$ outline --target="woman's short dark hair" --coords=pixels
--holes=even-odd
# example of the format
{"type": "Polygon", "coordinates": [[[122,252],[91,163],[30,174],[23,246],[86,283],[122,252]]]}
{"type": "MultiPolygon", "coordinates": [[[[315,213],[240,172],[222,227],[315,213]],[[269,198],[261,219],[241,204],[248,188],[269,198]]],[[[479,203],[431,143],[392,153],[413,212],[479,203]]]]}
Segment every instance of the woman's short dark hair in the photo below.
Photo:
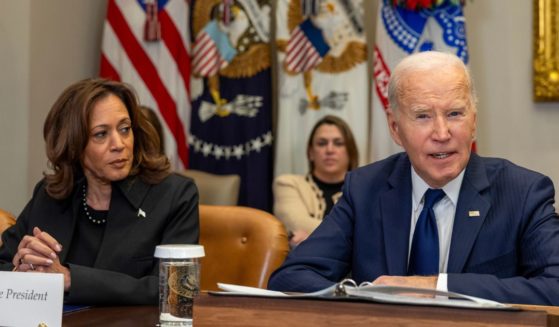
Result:
{"type": "Polygon", "coordinates": [[[124,83],[102,79],[85,79],[74,84],[65,89],[56,101],[48,114],[44,124],[43,133],[46,144],[46,153],[52,173],[44,173],[46,182],[46,192],[55,199],[66,199],[72,192],[76,177],[83,175],[82,160],[84,151],[89,139],[89,118],[96,103],[109,95],[114,95],[122,101],[127,109],[131,120],[131,126],[134,136],[133,164],[129,175],[137,175],[145,182],[151,184],[157,184],[170,173],[170,163],[166,156],[162,155],[159,150],[159,139],[156,131],[139,111],[137,98],[132,88],[124,83]]]}
{"type": "Polygon", "coordinates": [[[344,139],[345,144],[349,159],[348,166],[348,171],[354,169],[358,167],[358,162],[359,158],[357,146],[353,135],[350,128],[345,121],[340,118],[336,116],[331,115],[327,115],[322,118],[316,122],[312,129],[308,140],[307,147],[307,160],[308,158],[310,172],[312,173],[314,169],[314,164],[309,158],[309,152],[312,146],[312,142],[317,130],[321,126],[326,124],[336,126],[340,131],[344,139]]]}

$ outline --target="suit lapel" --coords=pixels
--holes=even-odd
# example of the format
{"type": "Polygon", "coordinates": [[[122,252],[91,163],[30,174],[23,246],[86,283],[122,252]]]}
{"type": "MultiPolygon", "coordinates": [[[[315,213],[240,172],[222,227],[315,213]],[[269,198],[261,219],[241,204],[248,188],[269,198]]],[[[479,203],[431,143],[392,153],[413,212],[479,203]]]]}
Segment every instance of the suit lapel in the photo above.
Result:
{"type": "Polygon", "coordinates": [[[489,185],[482,159],[473,153],[466,169],[459,196],[454,222],[450,247],[448,267],[447,271],[450,273],[457,273],[462,272],[477,236],[491,206],[487,195],[483,195],[482,191],[488,187],[489,185]]]}
{"type": "Polygon", "coordinates": [[[403,155],[398,161],[388,180],[391,187],[388,191],[381,195],[380,202],[384,241],[385,253],[389,275],[406,275],[409,240],[411,210],[411,167],[407,156],[403,155]]]}
{"type": "MultiPolygon", "coordinates": [[[[116,248],[120,245],[127,246],[122,242],[126,242],[126,236],[131,235],[137,219],[145,219],[145,215],[141,217],[140,213],[141,205],[149,190],[150,186],[146,184],[136,177],[130,177],[124,180],[113,184],[110,207],[107,220],[104,237],[97,256],[95,266],[102,266],[102,262],[110,261],[116,248]]],[[[141,235],[135,235],[135,237],[141,237],[141,235]]]]}
{"type": "Polygon", "coordinates": [[[71,247],[71,244],[76,227],[76,223],[79,216],[79,211],[82,204],[82,192],[81,192],[85,179],[83,178],[77,182],[73,193],[71,196],[71,200],[66,203],[62,208],[63,213],[60,215],[63,220],[57,220],[56,222],[57,226],[53,226],[53,231],[60,231],[61,233],[56,232],[55,236],[56,240],[63,246],[62,251],[59,256],[61,262],[66,262],[66,258],[71,247]],[[59,230],[59,226],[71,226],[70,230],[65,227],[59,230]]]}

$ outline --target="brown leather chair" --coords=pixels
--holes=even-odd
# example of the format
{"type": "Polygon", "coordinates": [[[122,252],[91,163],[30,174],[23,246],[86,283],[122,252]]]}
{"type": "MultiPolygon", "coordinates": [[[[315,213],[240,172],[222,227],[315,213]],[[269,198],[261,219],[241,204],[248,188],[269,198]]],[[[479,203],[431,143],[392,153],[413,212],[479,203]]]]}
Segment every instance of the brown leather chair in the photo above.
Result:
{"type": "Polygon", "coordinates": [[[201,290],[218,290],[217,282],[265,288],[271,273],[282,264],[289,251],[287,233],[282,223],[272,215],[261,210],[246,207],[234,206],[220,206],[200,205],[200,243],[204,246],[205,256],[201,261],[201,290]]]}
{"type": "Polygon", "coordinates": [[[197,186],[199,195],[199,204],[216,205],[237,205],[240,185],[240,176],[235,174],[227,175],[220,175],[192,169],[182,170],[181,173],[186,176],[192,178],[197,186]]]}
{"type": "MultiPolygon", "coordinates": [[[[8,228],[15,224],[16,221],[14,216],[10,213],[4,210],[0,209],[0,236],[1,236],[4,231],[8,228]]],[[[2,245],[2,241],[0,237],[0,247],[2,245]]]]}

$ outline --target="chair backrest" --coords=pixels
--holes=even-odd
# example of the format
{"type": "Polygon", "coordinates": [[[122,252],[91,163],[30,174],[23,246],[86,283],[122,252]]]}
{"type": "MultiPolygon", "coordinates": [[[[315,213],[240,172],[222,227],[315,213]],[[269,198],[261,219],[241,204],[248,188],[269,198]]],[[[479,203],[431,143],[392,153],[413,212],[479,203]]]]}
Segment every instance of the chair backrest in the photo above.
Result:
{"type": "Polygon", "coordinates": [[[247,207],[233,206],[218,206],[200,205],[200,243],[204,246],[205,256],[201,261],[201,290],[217,290],[217,282],[265,288],[271,273],[282,264],[288,253],[289,248],[286,230],[281,222],[272,215],[264,211],[247,207]]]}
{"type": "Polygon", "coordinates": [[[181,171],[181,173],[186,176],[192,178],[197,186],[199,195],[199,204],[216,205],[237,205],[240,185],[240,175],[223,175],[213,174],[197,170],[189,169],[181,171]]]}
{"type": "MultiPolygon", "coordinates": [[[[0,209],[0,236],[1,236],[4,231],[10,227],[15,224],[16,221],[14,216],[10,213],[4,210],[0,209]]],[[[0,237],[0,247],[2,245],[2,241],[0,237]]]]}

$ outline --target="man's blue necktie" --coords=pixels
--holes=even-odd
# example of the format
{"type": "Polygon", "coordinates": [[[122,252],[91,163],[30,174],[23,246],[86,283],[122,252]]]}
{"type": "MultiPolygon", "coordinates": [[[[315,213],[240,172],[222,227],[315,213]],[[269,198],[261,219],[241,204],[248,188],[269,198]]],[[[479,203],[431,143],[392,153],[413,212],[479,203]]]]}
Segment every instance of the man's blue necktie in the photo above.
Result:
{"type": "Polygon", "coordinates": [[[438,231],[435,216],[433,210],[434,205],[446,195],[442,189],[430,189],[426,191],[424,198],[424,205],[416,224],[411,247],[409,264],[408,269],[408,275],[437,275],[439,272],[439,248],[438,231]]]}

